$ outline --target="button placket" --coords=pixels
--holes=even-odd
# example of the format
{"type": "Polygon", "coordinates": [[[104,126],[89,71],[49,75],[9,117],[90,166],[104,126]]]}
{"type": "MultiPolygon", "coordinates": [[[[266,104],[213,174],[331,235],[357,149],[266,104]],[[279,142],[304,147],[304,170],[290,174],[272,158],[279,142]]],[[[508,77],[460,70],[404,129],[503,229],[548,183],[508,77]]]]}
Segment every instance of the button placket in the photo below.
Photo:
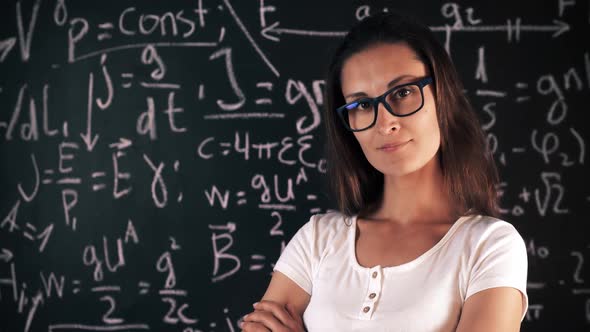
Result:
{"type": "Polygon", "coordinates": [[[383,273],[380,265],[370,269],[369,272],[369,286],[363,302],[360,309],[359,314],[359,318],[365,320],[371,319],[381,292],[382,278],[383,273]]]}

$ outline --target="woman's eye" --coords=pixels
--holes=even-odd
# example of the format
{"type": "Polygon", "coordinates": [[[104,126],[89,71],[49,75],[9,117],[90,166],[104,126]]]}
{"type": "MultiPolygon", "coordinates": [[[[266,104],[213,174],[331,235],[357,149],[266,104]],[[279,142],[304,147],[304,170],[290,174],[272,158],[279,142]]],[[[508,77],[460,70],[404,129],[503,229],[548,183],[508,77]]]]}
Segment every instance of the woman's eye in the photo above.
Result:
{"type": "Polygon", "coordinates": [[[409,95],[412,92],[408,89],[404,88],[401,89],[396,91],[395,93],[395,97],[399,98],[403,98],[409,95]]]}
{"type": "Polygon", "coordinates": [[[370,103],[365,101],[362,101],[358,103],[358,108],[361,109],[367,109],[371,107],[370,103]]]}

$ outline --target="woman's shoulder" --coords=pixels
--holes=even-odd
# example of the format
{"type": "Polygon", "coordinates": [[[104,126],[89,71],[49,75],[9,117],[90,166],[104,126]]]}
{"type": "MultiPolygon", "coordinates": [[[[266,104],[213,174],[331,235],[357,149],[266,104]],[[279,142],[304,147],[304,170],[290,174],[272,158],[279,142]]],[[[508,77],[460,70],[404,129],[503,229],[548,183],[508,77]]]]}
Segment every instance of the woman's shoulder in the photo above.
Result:
{"type": "Polygon", "coordinates": [[[495,217],[484,215],[476,214],[462,217],[461,232],[463,236],[475,243],[479,243],[492,241],[493,242],[502,239],[511,239],[517,241],[523,241],[522,237],[516,227],[508,221],[495,217]]]}
{"type": "Polygon", "coordinates": [[[327,223],[343,221],[351,220],[355,216],[350,216],[346,215],[339,211],[335,210],[328,210],[325,212],[312,215],[311,218],[313,220],[319,221],[327,223]]]}
{"type": "Polygon", "coordinates": [[[460,217],[465,220],[463,220],[463,224],[472,232],[482,233],[500,230],[507,231],[517,231],[513,224],[503,219],[491,216],[478,214],[474,214],[460,217]]]}
{"type": "Polygon", "coordinates": [[[335,210],[329,210],[326,212],[312,215],[309,222],[315,224],[315,227],[326,229],[340,229],[343,227],[351,227],[355,219],[355,216],[349,216],[335,210]]]}
{"type": "Polygon", "coordinates": [[[330,210],[326,212],[312,215],[309,220],[301,229],[307,233],[312,233],[314,237],[329,238],[344,234],[351,229],[355,220],[355,216],[348,216],[338,211],[330,210]]]}

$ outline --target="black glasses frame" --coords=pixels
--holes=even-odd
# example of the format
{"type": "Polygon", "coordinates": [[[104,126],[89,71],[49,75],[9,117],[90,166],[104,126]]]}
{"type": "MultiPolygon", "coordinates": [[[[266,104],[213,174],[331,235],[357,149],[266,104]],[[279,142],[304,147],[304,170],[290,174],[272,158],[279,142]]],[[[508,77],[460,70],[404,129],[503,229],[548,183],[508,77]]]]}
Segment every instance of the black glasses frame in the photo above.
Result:
{"type": "Polygon", "coordinates": [[[355,132],[366,130],[374,126],[377,119],[379,102],[383,104],[388,112],[393,115],[399,117],[406,117],[414,114],[423,108],[424,102],[423,88],[427,85],[433,83],[432,77],[428,76],[417,81],[406,83],[393,87],[378,97],[372,98],[362,98],[353,102],[349,103],[337,108],[336,110],[345,127],[349,130],[355,132]],[[410,85],[417,85],[419,88],[422,100],[421,105],[413,112],[406,114],[397,114],[386,101],[385,98],[388,94],[395,90],[410,85]],[[365,128],[357,129],[351,128],[346,117],[345,113],[348,107],[357,104],[367,102],[371,104],[374,110],[374,118],[372,123],[365,128]]]}

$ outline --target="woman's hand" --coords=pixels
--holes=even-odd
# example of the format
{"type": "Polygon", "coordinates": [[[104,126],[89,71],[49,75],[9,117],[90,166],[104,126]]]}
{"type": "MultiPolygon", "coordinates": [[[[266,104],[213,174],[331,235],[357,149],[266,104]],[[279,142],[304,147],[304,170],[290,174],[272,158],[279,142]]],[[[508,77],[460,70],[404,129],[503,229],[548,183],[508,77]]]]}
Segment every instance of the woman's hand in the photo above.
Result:
{"type": "Polygon", "coordinates": [[[245,332],[265,332],[269,331],[274,332],[303,332],[305,331],[302,319],[288,304],[284,306],[274,301],[263,300],[254,304],[255,311],[243,317],[244,321],[239,327],[245,332]]]}

